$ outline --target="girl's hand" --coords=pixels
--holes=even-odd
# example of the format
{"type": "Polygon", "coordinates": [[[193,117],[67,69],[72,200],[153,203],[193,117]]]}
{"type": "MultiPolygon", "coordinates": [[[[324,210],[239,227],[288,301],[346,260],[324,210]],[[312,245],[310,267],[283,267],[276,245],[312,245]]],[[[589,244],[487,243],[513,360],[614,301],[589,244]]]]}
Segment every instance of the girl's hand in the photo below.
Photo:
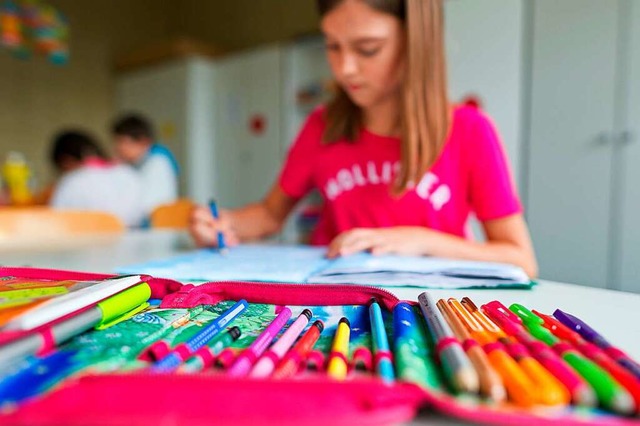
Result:
{"type": "Polygon", "coordinates": [[[239,243],[239,239],[234,230],[232,229],[230,219],[232,213],[225,210],[220,210],[218,220],[214,219],[209,209],[203,206],[196,206],[191,213],[189,227],[189,231],[197,246],[204,247],[213,247],[217,246],[217,236],[218,232],[222,232],[224,236],[224,241],[227,246],[234,246],[239,243]]]}
{"type": "Polygon", "coordinates": [[[422,255],[427,254],[427,248],[430,244],[431,236],[435,232],[424,228],[410,227],[395,227],[391,228],[356,228],[342,233],[335,238],[330,244],[328,249],[327,256],[331,258],[350,255],[362,251],[369,251],[375,255],[389,254],[412,255],[422,255]]]}

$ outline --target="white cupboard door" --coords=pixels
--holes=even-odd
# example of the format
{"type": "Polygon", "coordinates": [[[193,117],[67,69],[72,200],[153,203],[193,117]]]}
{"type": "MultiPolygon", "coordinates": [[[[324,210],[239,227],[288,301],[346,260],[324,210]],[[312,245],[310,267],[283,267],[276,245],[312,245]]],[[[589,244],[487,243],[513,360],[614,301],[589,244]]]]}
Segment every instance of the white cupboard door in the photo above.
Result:
{"type": "Polygon", "coordinates": [[[621,219],[621,251],[620,290],[640,293],[640,2],[634,0],[627,3],[631,10],[630,17],[629,66],[627,73],[628,81],[628,104],[626,124],[629,132],[619,141],[624,170],[621,219]]]}
{"type": "Polygon", "coordinates": [[[214,87],[216,122],[214,131],[215,143],[215,174],[218,180],[215,185],[219,192],[216,196],[223,207],[236,207],[262,199],[277,177],[281,166],[280,146],[281,132],[281,47],[271,46],[234,55],[218,61],[214,74],[214,87]]]}
{"type": "Polygon", "coordinates": [[[614,101],[618,2],[609,0],[534,0],[533,45],[531,103],[531,130],[529,146],[528,219],[540,266],[540,276],[545,279],[602,287],[607,287],[607,266],[610,231],[610,215],[612,142],[611,137],[614,120],[614,101]]]}

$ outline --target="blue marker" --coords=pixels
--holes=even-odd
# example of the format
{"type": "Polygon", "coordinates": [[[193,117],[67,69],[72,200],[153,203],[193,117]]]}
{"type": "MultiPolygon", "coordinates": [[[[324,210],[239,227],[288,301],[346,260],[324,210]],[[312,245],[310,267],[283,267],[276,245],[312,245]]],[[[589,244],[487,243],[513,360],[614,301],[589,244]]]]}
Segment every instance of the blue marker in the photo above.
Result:
{"type": "Polygon", "coordinates": [[[206,326],[187,341],[184,345],[180,345],[160,360],[153,366],[153,370],[157,371],[168,372],[175,370],[182,362],[190,357],[193,353],[206,344],[215,336],[225,329],[225,327],[245,310],[248,306],[247,300],[242,299],[236,303],[229,309],[206,326]]]}
{"type": "Polygon", "coordinates": [[[393,382],[395,377],[389,344],[383,320],[381,309],[375,298],[371,300],[369,307],[369,315],[372,338],[372,343],[375,367],[378,374],[385,382],[393,382]]]}
{"type": "MultiPolygon", "coordinates": [[[[223,253],[227,251],[226,245],[224,239],[224,235],[222,231],[218,231],[217,236],[217,243],[219,251],[223,253]]],[[[212,198],[209,203],[209,207],[212,215],[217,221],[219,218],[219,214],[216,201],[212,198]]]]}

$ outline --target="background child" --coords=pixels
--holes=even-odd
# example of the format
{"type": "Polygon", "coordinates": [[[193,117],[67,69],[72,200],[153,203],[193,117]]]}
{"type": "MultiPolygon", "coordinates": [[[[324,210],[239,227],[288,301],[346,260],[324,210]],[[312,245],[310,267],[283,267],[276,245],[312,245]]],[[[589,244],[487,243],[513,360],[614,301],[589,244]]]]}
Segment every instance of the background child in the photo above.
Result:
{"type": "Polygon", "coordinates": [[[148,120],[139,115],[130,114],[121,117],[113,124],[112,131],[114,138],[116,155],[123,161],[135,167],[139,173],[143,190],[142,197],[142,206],[147,216],[158,206],[176,201],[178,194],[178,179],[179,169],[175,158],[168,148],[155,142],[154,130],[148,120]]]}
{"type": "Polygon", "coordinates": [[[54,188],[50,203],[52,207],[64,209],[95,210],[108,212],[117,216],[128,226],[139,226],[144,215],[140,202],[141,192],[140,180],[136,173],[130,166],[112,163],[92,137],[86,133],[76,130],[62,131],[54,137],[51,152],[51,160],[56,169],[62,175],[54,188]]]}
{"type": "Polygon", "coordinates": [[[441,0],[318,0],[322,30],[326,39],[327,56],[339,89],[331,103],[310,115],[290,151],[279,178],[263,201],[234,210],[222,211],[219,220],[214,220],[206,208],[197,208],[192,215],[191,233],[199,245],[215,245],[217,230],[224,231],[228,245],[269,235],[278,231],[297,202],[313,188],[319,188],[325,201],[322,216],[312,236],[312,244],[328,245],[328,256],[333,257],[368,250],[375,254],[390,253],[505,262],[522,266],[531,277],[537,275],[537,266],[528,231],[501,143],[490,120],[472,106],[453,107],[447,98],[443,25],[443,5],[441,0]],[[470,238],[467,225],[471,213],[481,221],[486,237],[486,242],[475,242],[470,238]]]}

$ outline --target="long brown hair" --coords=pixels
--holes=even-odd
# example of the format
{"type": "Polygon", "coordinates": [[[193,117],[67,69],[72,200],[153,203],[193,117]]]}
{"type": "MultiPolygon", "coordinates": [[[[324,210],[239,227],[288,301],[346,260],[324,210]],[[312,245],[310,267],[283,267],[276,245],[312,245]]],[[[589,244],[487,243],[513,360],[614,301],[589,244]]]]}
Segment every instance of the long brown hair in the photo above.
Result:
{"type": "MultiPolygon", "coordinates": [[[[402,92],[402,127],[401,168],[394,185],[395,192],[402,192],[412,184],[417,184],[420,179],[433,164],[443,148],[449,129],[451,119],[447,88],[444,35],[443,0],[360,0],[376,10],[393,15],[403,22],[406,30],[406,71],[402,92]]],[[[343,89],[338,87],[335,97],[328,103],[326,110],[327,125],[323,137],[324,142],[332,142],[343,138],[353,142],[357,139],[362,125],[362,116],[360,108],[354,104],[343,89]]],[[[325,15],[344,0],[316,0],[321,17],[325,15]]]]}

